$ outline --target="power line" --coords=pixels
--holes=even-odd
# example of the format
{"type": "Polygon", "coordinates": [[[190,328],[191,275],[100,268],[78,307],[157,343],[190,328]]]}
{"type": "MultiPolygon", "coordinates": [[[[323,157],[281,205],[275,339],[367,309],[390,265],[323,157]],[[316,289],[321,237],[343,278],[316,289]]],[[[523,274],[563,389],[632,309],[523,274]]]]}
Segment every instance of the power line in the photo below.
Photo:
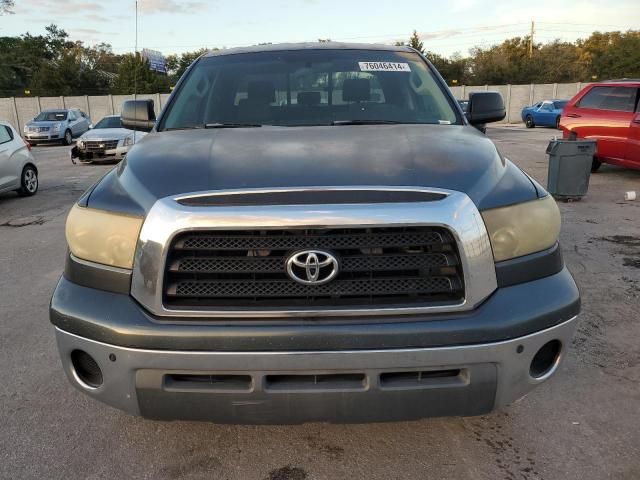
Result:
{"type": "Polygon", "coordinates": [[[566,25],[573,26],[580,26],[603,27],[612,27],[617,28],[634,29],[626,25],[622,25],[600,24],[595,24],[579,23],[557,22],[537,22],[540,24],[561,25],[566,26],[566,25]]]}

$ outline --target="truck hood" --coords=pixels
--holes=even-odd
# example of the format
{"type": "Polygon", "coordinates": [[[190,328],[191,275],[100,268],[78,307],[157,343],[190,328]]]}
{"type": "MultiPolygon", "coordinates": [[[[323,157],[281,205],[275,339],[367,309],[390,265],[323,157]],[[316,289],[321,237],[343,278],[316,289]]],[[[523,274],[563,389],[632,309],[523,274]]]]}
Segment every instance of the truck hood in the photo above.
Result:
{"type": "Polygon", "coordinates": [[[499,154],[494,144],[471,126],[435,125],[372,125],[368,126],[274,127],[172,131],[149,134],[130,150],[125,161],[91,192],[87,202],[91,207],[145,214],[157,199],[171,195],[225,189],[318,186],[410,186],[435,187],[465,192],[481,210],[536,199],[539,193],[528,176],[499,154]]]}

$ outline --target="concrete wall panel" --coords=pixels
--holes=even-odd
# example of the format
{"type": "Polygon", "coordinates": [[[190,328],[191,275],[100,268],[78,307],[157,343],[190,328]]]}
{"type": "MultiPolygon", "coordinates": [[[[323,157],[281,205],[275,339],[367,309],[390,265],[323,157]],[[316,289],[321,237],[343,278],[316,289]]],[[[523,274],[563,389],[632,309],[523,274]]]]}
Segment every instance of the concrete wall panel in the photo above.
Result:
{"type": "Polygon", "coordinates": [[[38,114],[40,110],[38,107],[38,99],[34,97],[28,97],[24,98],[16,99],[16,107],[18,114],[18,124],[13,126],[19,131],[22,132],[24,124],[31,120],[38,114]]]}
{"type": "MultiPolygon", "coordinates": [[[[126,100],[133,99],[133,95],[107,95],[103,96],[45,97],[39,98],[35,97],[15,98],[15,103],[18,114],[17,120],[14,111],[14,98],[0,98],[0,120],[7,121],[20,131],[25,122],[34,117],[40,110],[55,108],[79,108],[91,115],[93,121],[96,122],[106,115],[119,114],[122,108],[122,103],[126,100]]],[[[569,99],[587,84],[570,83],[566,84],[491,85],[457,86],[449,87],[456,99],[468,99],[469,92],[492,90],[499,91],[503,96],[507,110],[507,117],[503,123],[521,123],[520,113],[523,107],[540,100],[556,98],[569,99]]],[[[166,94],[138,94],[137,99],[153,99],[157,115],[165,107],[170,95],[166,94]]]]}

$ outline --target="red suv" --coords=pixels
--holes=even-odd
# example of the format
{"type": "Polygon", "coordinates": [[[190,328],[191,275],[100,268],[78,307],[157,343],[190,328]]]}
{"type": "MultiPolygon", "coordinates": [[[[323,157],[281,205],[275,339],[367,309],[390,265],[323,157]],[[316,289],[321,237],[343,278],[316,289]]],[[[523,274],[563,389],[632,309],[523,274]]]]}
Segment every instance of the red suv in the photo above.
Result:
{"type": "Polygon", "coordinates": [[[603,162],[636,169],[640,169],[640,114],[639,110],[640,80],[621,80],[595,83],[588,85],[569,101],[562,112],[560,123],[564,138],[568,138],[574,132],[578,138],[592,138],[597,140],[597,155],[593,162],[592,171],[596,171],[603,162]]]}

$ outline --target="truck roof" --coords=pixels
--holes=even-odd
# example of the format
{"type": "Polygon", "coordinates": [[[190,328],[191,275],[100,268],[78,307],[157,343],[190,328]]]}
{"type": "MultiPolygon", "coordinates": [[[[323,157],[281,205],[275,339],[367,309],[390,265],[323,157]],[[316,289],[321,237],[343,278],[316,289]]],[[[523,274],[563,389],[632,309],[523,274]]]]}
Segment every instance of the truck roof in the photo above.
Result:
{"type": "Polygon", "coordinates": [[[205,54],[206,57],[249,53],[279,51],[304,50],[373,50],[386,51],[415,52],[412,48],[404,45],[400,46],[383,44],[351,43],[332,42],[308,42],[304,43],[291,43],[269,44],[240,47],[218,50],[212,50],[205,54]]]}

